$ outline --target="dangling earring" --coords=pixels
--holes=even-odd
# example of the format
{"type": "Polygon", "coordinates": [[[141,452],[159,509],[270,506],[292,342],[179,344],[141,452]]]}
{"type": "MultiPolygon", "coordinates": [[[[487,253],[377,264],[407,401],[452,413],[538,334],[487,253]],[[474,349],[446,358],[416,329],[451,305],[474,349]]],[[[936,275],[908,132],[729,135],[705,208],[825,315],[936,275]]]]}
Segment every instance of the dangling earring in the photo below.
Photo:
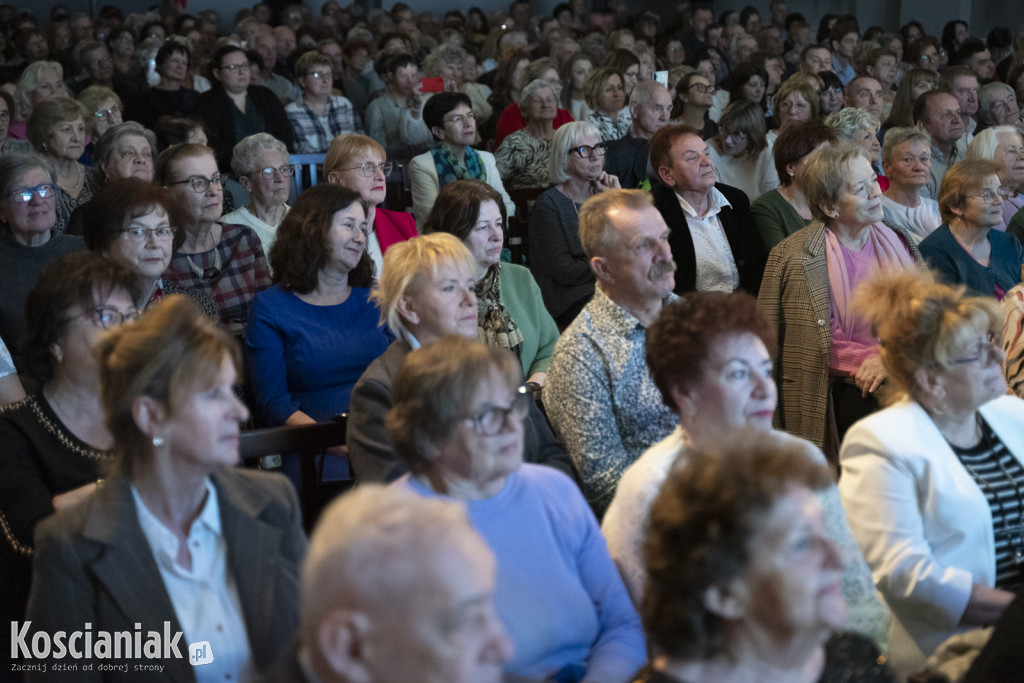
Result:
{"type": "Polygon", "coordinates": [[[63,354],[61,349],[59,345],[54,344],[52,348],[51,352],[54,358],[58,364],[63,364],[63,354]]]}
{"type": "Polygon", "coordinates": [[[165,442],[164,438],[159,436],[154,436],[152,439],[152,443],[154,447],[159,448],[163,446],[165,442]]]}

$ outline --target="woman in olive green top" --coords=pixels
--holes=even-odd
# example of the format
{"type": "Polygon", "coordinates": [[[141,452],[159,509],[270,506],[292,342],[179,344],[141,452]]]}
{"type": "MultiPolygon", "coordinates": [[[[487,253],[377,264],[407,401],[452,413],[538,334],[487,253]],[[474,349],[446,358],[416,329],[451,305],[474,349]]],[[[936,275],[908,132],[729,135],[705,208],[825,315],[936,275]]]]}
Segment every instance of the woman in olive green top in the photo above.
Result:
{"type": "Polygon", "coordinates": [[[421,228],[421,233],[447,232],[460,239],[469,249],[477,263],[476,290],[478,309],[478,337],[481,342],[510,349],[518,356],[528,382],[543,387],[551,355],[559,335],[556,324],[544,306],[540,290],[529,270],[522,266],[500,262],[506,217],[506,210],[500,194],[488,184],[475,180],[461,180],[443,186],[426,221],[421,228]]]}
{"type": "Polygon", "coordinates": [[[810,223],[811,214],[803,194],[802,180],[806,158],[813,151],[824,145],[835,143],[837,138],[833,129],[820,122],[812,121],[791,126],[785,129],[775,141],[773,151],[775,164],[780,180],[780,187],[763,194],[752,203],[751,209],[757,229],[768,251],[785,238],[810,223]]]}

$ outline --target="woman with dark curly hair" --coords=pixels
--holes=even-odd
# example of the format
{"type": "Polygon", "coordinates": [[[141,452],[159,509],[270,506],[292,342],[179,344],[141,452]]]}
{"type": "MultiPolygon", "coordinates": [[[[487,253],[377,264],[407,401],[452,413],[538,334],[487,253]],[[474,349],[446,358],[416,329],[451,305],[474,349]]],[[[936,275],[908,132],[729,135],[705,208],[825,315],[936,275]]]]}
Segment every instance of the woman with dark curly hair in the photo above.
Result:
{"type": "Polygon", "coordinates": [[[829,488],[831,479],[826,467],[806,457],[799,445],[781,435],[748,434],[690,452],[686,466],[673,469],[651,509],[645,545],[646,589],[641,613],[650,648],[660,655],[633,680],[644,683],[771,680],[831,683],[853,680],[868,683],[895,681],[872,644],[860,636],[841,632],[846,615],[840,583],[844,559],[825,526],[825,514],[817,495],[829,488]]]}
{"type": "Polygon", "coordinates": [[[368,227],[365,208],[357,192],[337,185],[322,184],[303,192],[279,227],[277,238],[270,253],[275,285],[254,297],[245,339],[246,359],[254,395],[257,421],[266,425],[296,425],[325,420],[348,409],[351,389],[371,361],[385,351],[392,338],[378,323],[379,311],[369,300],[373,271],[366,249],[368,227]]]}

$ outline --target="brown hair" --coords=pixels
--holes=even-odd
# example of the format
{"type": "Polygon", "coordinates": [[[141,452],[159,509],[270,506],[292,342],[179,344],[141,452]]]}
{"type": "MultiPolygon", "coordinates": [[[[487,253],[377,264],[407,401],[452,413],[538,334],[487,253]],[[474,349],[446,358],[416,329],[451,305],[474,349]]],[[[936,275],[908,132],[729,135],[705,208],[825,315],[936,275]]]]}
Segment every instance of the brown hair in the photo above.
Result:
{"type": "Polygon", "coordinates": [[[713,347],[725,336],[749,333],[759,338],[774,359],[776,352],[778,336],[773,324],[764,317],[754,296],[738,291],[730,294],[719,292],[692,292],[676,302],[663,307],[656,321],[647,331],[646,356],[649,370],[656,385],[661,392],[663,402],[675,411],[678,407],[671,396],[674,388],[688,388],[700,380],[705,363],[713,347]]]}
{"type": "Polygon", "coordinates": [[[80,117],[84,122],[85,114],[84,107],[76,100],[66,97],[51,97],[37,103],[27,121],[26,134],[35,149],[42,153],[55,128],[62,123],[74,121],[80,117]]]}
{"type": "Polygon", "coordinates": [[[651,136],[649,144],[650,163],[656,174],[660,167],[673,167],[674,161],[672,154],[672,148],[678,139],[689,134],[702,139],[701,131],[687,124],[666,125],[651,136]]]}
{"type": "Polygon", "coordinates": [[[449,335],[409,353],[395,377],[392,390],[393,404],[386,417],[386,424],[394,450],[415,471],[425,471],[437,456],[437,444],[450,434],[456,422],[467,416],[474,396],[481,386],[498,376],[512,389],[520,383],[521,367],[515,355],[505,349],[455,335],[449,335]]]}
{"type": "Polygon", "coordinates": [[[943,176],[937,199],[942,220],[947,224],[953,221],[958,215],[955,211],[963,208],[966,203],[968,193],[979,190],[988,176],[995,175],[1001,178],[1005,170],[1001,163],[988,159],[969,159],[955,164],[949,168],[943,176]]]}
{"type": "Polygon", "coordinates": [[[446,185],[441,189],[429,214],[421,229],[421,234],[444,232],[452,234],[463,242],[468,238],[479,216],[481,206],[488,201],[494,201],[499,207],[503,227],[507,221],[507,210],[499,193],[488,184],[478,180],[459,180],[446,185]]]}
{"type": "Polygon", "coordinates": [[[380,154],[382,160],[386,160],[387,156],[384,148],[375,140],[371,137],[359,134],[343,134],[337,136],[332,142],[326,154],[323,169],[328,178],[328,182],[335,183],[330,177],[333,173],[340,171],[342,166],[351,164],[353,158],[362,153],[369,151],[375,151],[380,154]]]}
{"type": "Polygon", "coordinates": [[[113,436],[120,456],[118,466],[124,472],[130,471],[132,460],[147,455],[149,441],[136,425],[132,407],[136,397],[147,396],[162,402],[172,415],[189,393],[210,387],[217,377],[225,355],[230,357],[237,371],[241,370],[241,352],[238,344],[231,335],[203,313],[191,298],[174,294],[154,304],[138,322],[120,327],[101,338],[97,350],[100,363],[101,399],[107,418],[107,426],[113,436]]]}
{"type": "MultiPolygon", "coordinates": [[[[284,290],[304,294],[311,292],[317,285],[319,272],[326,266],[332,253],[330,234],[334,214],[355,204],[359,204],[366,211],[358,193],[340,185],[322,183],[307,190],[300,195],[277,229],[277,236],[268,255],[274,275],[274,281],[281,284],[284,290]]],[[[352,287],[369,288],[373,281],[373,265],[365,248],[357,265],[349,274],[349,283],[352,287]]]]}
{"type": "Polygon", "coordinates": [[[134,219],[148,214],[159,207],[166,212],[173,234],[173,251],[179,249],[184,240],[185,234],[181,227],[184,223],[181,204],[173,200],[166,188],[135,178],[129,178],[107,182],[93,197],[96,201],[87,202],[83,207],[84,228],[83,235],[86,245],[91,251],[104,253],[134,219]]]}
{"type": "Polygon", "coordinates": [[[592,71],[588,75],[584,83],[583,91],[586,104],[592,109],[597,110],[597,103],[600,97],[601,91],[607,80],[614,76],[618,76],[623,87],[625,86],[625,80],[621,72],[611,67],[605,66],[596,68],[592,71]]]}
{"type": "Polygon", "coordinates": [[[707,659],[726,650],[728,621],[705,605],[706,590],[739,578],[749,569],[752,540],[762,531],[766,514],[794,486],[822,492],[832,481],[825,466],[815,461],[801,441],[784,435],[760,432],[746,432],[706,449],[692,449],[672,469],[651,507],[644,550],[646,583],[640,611],[645,631],[654,650],[674,658],[707,659]]]}
{"type": "Polygon", "coordinates": [[[171,146],[162,151],[157,158],[154,170],[154,183],[163,186],[167,186],[170,180],[171,166],[172,162],[177,162],[187,159],[200,158],[206,156],[215,158],[214,152],[210,147],[194,143],[183,142],[171,146]]]}
{"type": "Polygon", "coordinates": [[[796,164],[823,143],[833,144],[837,143],[837,137],[833,128],[817,120],[814,120],[791,126],[780,133],[773,147],[774,163],[782,186],[789,186],[794,179],[789,175],[787,167],[792,164],[796,164]]]}

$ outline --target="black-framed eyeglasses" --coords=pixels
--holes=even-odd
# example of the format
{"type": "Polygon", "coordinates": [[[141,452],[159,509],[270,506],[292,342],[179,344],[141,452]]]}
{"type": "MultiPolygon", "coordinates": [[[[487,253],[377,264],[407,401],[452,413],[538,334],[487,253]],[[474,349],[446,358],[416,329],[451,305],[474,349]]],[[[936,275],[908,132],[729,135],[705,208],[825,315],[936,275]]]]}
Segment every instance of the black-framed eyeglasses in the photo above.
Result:
{"type": "Polygon", "coordinates": [[[57,191],[57,186],[53,183],[43,183],[33,187],[24,187],[16,188],[7,195],[11,202],[16,204],[27,203],[31,201],[34,194],[43,199],[54,197],[57,191]]]}
{"type": "Polygon", "coordinates": [[[140,244],[147,242],[151,236],[158,241],[170,241],[173,237],[173,231],[167,227],[148,228],[138,227],[132,227],[119,231],[124,240],[140,244]]]}
{"type": "Polygon", "coordinates": [[[465,418],[473,423],[474,431],[481,436],[492,436],[498,434],[506,428],[509,416],[513,413],[522,419],[528,412],[532,396],[531,391],[526,385],[516,388],[510,406],[506,408],[498,407],[491,407],[484,410],[475,415],[465,418]]]}
{"type": "Polygon", "coordinates": [[[689,86],[689,89],[696,89],[702,93],[708,93],[713,94],[717,92],[717,87],[711,85],[700,83],[694,83],[689,86]]]}
{"type": "Polygon", "coordinates": [[[216,174],[210,178],[197,175],[191,176],[186,179],[168,183],[168,186],[180,184],[190,183],[191,189],[197,193],[205,193],[211,184],[219,185],[223,185],[223,178],[220,174],[216,174]]]}
{"type": "Polygon", "coordinates": [[[76,316],[73,316],[67,320],[72,320],[79,317],[89,316],[93,316],[96,323],[105,330],[109,330],[126,322],[134,322],[138,320],[140,316],[139,311],[132,309],[127,313],[123,313],[116,308],[109,306],[99,306],[91,310],[86,311],[76,316]]]}
{"type": "Polygon", "coordinates": [[[969,364],[981,361],[982,365],[986,365],[992,360],[997,358],[1000,351],[998,340],[995,334],[990,332],[986,336],[984,340],[977,343],[965,358],[952,359],[952,363],[957,364],[969,364]]]}
{"type": "Polygon", "coordinates": [[[572,148],[570,152],[576,153],[581,158],[588,159],[595,155],[599,157],[605,155],[607,150],[605,143],[600,143],[595,146],[584,145],[572,148]]]}
{"type": "Polygon", "coordinates": [[[385,177],[389,176],[393,168],[393,162],[383,162],[379,164],[368,161],[359,166],[340,169],[341,170],[360,170],[363,176],[370,178],[374,177],[379,169],[383,173],[385,177]]]}
{"type": "Polygon", "coordinates": [[[284,177],[293,177],[296,168],[291,164],[287,164],[279,167],[268,166],[261,169],[254,170],[253,173],[257,173],[268,179],[275,177],[275,175],[279,174],[284,177]]]}
{"type": "Polygon", "coordinates": [[[93,112],[93,116],[102,121],[105,119],[119,117],[122,115],[122,111],[118,106],[113,108],[104,110],[98,110],[93,112]]]}
{"type": "Polygon", "coordinates": [[[237,71],[250,71],[250,65],[247,60],[247,62],[237,64],[223,65],[219,67],[220,69],[227,70],[233,73],[237,71]]]}
{"type": "Polygon", "coordinates": [[[727,130],[723,128],[720,129],[723,140],[731,136],[735,142],[742,142],[748,139],[748,135],[744,132],[741,131],[727,130]]]}

